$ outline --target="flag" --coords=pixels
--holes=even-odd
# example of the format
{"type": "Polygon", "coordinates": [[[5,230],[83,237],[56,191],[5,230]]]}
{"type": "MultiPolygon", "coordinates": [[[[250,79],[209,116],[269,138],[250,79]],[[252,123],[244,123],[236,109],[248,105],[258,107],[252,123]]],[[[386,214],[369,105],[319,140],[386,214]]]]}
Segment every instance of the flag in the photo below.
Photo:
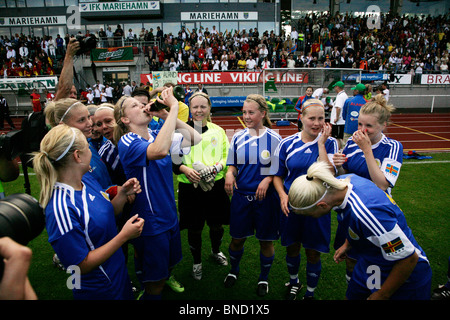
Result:
{"type": "Polygon", "coordinates": [[[385,172],[388,173],[393,174],[391,175],[397,176],[399,171],[399,168],[393,165],[390,164],[386,165],[386,167],[385,172]]]}
{"type": "Polygon", "coordinates": [[[289,49],[289,53],[292,53],[296,51],[297,49],[297,45],[295,42],[295,45],[291,48],[289,49]]]}
{"type": "Polygon", "coordinates": [[[403,250],[404,249],[404,245],[399,236],[397,238],[382,245],[382,249],[383,249],[386,255],[391,255],[403,250]]]}

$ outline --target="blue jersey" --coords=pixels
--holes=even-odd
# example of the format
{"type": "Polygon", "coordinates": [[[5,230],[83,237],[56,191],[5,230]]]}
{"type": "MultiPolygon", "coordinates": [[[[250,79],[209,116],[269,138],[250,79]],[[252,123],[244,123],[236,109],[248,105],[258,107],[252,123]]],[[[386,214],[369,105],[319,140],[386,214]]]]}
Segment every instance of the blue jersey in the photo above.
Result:
{"type": "Polygon", "coordinates": [[[90,145],[98,152],[99,150],[107,140],[105,137],[101,136],[100,138],[95,140],[91,138],[89,138],[87,139],[90,145]]]}
{"type": "Polygon", "coordinates": [[[351,279],[357,281],[359,285],[366,286],[367,281],[374,273],[374,267],[378,267],[381,274],[381,283],[383,283],[397,261],[404,259],[415,253],[419,255],[419,262],[407,282],[409,283],[422,284],[432,278],[428,266],[428,260],[424,252],[415,239],[410,228],[408,227],[404,214],[389,195],[380,189],[371,181],[356,175],[352,174],[338,177],[339,179],[350,178],[350,182],[345,199],[342,204],[334,209],[346,223],[347,239],[358,256],[357,265],[351,279]]]}
{"type": "MultiPolygon", "coordinates": [[[[394,187],[395,184],[399,175],[403,159],[403,147],[401,143],[393,139],[387,137],[383,134],[381,139],[379,142],[372,146],[372,152],[377,163],[390,185],[388,192],[390,192],[390,188],[394,187]]],[[[370,176],[365,157],[362,151],[350,137],[342,153],[347,156],[347,162],[344,163],[342,167],[349,173],[353,173],[370,180],[370,176]]]]}
{"type": "MultiPolygon", "coordinates": [[[[142,235],[150,236],[159,234],[168,230],[175,226],[178,222],[176,205],[174,195],[174,191],[172,169],[172,160],[170,155],[158,160],[147,160],[147,149],[150,144],[154,142],[159,131],[151,131],[149,128],[150,139],[147,140],[135,133],[131,132],[121,137],[118,144],[119,154],[126,176],[129,179],[134,177],[138,179],[141,186],[142,192],[137,194],[131,212],[131,216],[137,214],[146,221],[145,222],[142,235]]],[[[174,134],[171,150],[173,150],[180,147],[182,140],[181,134],[174,134]]]]}
{"type": "Polygon", "coordinates": [[[358,123],[359,113],[362,106],[366,104],[366,101],[361,93],[351,98],[347,99],[343,107],[342,116],[345,121],[344,133],[351,134],[358,130],[358,123]]]}
{"type": "Polygon", "coordinates": [[[99,183],[104,190],[105,190],[112,185],[112,182],[107,168],[105,164],[102,160],[98,152],[93,145],[89,144],[89,147],[91,151],[92,155],[90,163],[91,169],[85,174],[93,176],[99,183]]]}
{"type": "MultiPolygon", "coordinates": [[[[86,258],[89,252],[104,245],[117,235],[117,231],[113,207],[109,200],[109,196],[101,190],[101,187],[93,176],[85,174],[82,179],[83,187],[81,191],[76,191],[72,187],[62,183],[56,183],[49,202],[45,209],[46,221],[46,227],[48,235],[48,240],[64,266],[78,265],[86,258]]],[[[129,299],[133,298],[123,252],[119,249],[104,263],[90,272],[81,276],[81,289],[73,288],[74,299],[129,299]]]]}
{"type": "Polygon", "coordinates": [[[238,171],[236,179],[236,183],[239,191],[249,193],[255,193],[260,182],[266,177],[270,175],[271,166],[278,165],[278,161],[274,158],[274,154],[277,147],[281,140],[281,136],[273,130],[268,128],[259,136],[251,136],[247,127],[246,129],[238,132],[233,136],[228,154],[227,165],[231,165],[236,167],[238,171]]]}
{"type": "Polygon", "coordinates": [[[118,149],[110,140],[106,140],[98,152],[100,156],[106,165],[107,168],[113,184],[121,185],[126,182],[126,177],[120,159],[118,149]]]}
{"type": "MultiPolygon", "coordinates": [[[[280,223],[281,245],[288,246],[296,242],[301,242],[303,247],[325,253],[329,251],[329,246],[331,230],[331,216],[328,214],[318,219],[303,216],[296,214],[291,211],[287,217],[281,213],[280,223]]],[[[277,171],[272,171],[274,175],[284,178],[284,186],[287,194],[291,185],[296,178],[306,173],[309,167],[319,159],[319,152],[318,141],[321,137],[321,133],[314,141],[305,143],[301,139],[302,131],[282,140],[276,150],[275,155],[279,162],[277,171]]],[[[329,137],[325,144],[326,151],[330,160],[334,153],[338,152],[338,144],[335,138],[329,137]]]]}
{"type": "MultiPolygon", "coordinates": [[[[318,160],[319,156],[318,140],[320,139],[321,135],[320,133],[314,141],[306,143],[301,140],[301,132],[299,132],[282,140],[276,149],[275,156],[279,160],[278,168],[272,167],[271,173],[276,176],[280,176],[284,178],[284,186],[286,190],[289,190],[291,185],[296,178],[306,173],[309,167],[318,160]]],[[[332,159],[333,154],[338,151],[338,144],[336,138],[329,137],[325,143],[325,147],[329,158],[332,159]]]]}

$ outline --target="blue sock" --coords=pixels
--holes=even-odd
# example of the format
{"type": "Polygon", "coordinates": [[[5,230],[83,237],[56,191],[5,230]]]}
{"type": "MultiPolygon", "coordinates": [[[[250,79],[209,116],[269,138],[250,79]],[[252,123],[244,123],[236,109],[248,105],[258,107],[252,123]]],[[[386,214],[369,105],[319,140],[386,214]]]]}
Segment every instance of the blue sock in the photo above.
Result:
{"type": "Polygon", "coordinates": [[[274,260],[274,255],[270,256],[272,257],[268,257],[264,256],[260,251],[260,261],[261,271],[259,277],[259,281],[267,281],[269,272],[271,268],[272,264],[274,260]]]}
{"type": "Polygon", "coordinates": [[[299,268],[301,259],[300,253],[298,256],[292,257],[286,255],[286,260],[288,272],[290,276],[290,284],[296,284],[299,282],[298,277],[299,268]]]}
{"type": "Polygon", "coordinates": [[[315,264],[307,262],[306,270],[307,276],[306,274],[307,282],[307,290],[305,294],[305,296],[312,296],[314,295],[314,291],[317,286],[320,277],[321,271],[321,262],[319,259],[319,262],[315,264]]]}
{"type": "Polygon", "coordinates": [[[235,274],[237,275],[239,272],[239,267],[240,261],[243,255],[244,251],[244,246],[242,249],[238,251],[234,251],[229,248],[230,261],[231,267],[230,273],[235,274]]]}

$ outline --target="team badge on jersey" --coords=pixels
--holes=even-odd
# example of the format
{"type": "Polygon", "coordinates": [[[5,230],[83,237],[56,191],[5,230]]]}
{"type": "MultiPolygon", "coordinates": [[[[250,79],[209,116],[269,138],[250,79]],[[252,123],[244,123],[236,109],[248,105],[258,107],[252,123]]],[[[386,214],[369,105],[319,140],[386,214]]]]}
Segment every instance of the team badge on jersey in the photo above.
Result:
{"type": "Polygon", "coordinates": [[[378,167],[381,167],[381,161],[377,158],[375,158],[375,161],[378,167]]]}
{"type": "Polygon", "coordinates": [[[348,233],[351,239],[355,240],[359,240],[360,239],[358,235],[349,227],[348,229],[348,233]]]}
{"type": "Polygon", "coordinates": [[[397,238],[382,245],[382,248],[387,256],[389,256],[400,252],[406,249],[400,237],[397,237],[397,238]]]}
{"type": "Polygon", "coordinates": [[[109,201],[110,201],[109,194],[103,191],[100,191],[100,192],[105,199],[109,201]]]}
{"type": "Polygon", "coordinates": [[[270,158],[270,151],[268,150],[263,150],[261,153],[261,158],[264,160],[266,160],[270,158]]]}
{"type": "Polygon", "coordinates": [[[211,140],[211,145],[214,147],[216,147],[218,143],[217,138],[216,137],[212,137],[211,140]]]}

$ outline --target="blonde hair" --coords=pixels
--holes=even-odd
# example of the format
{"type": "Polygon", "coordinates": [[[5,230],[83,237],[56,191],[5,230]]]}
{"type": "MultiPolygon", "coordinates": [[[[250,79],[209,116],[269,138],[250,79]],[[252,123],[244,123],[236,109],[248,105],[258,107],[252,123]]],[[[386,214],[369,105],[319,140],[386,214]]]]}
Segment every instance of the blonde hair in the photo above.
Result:
{"type": "Polygon", "coordinates": [[[312,164],[308,169],[306,174],[295,179],[291,186],[288,194],[289,204],[294,211],[299,214],[302,214],[302,211],[312,208],[321,200],[322,200],[327,192],[330,188],[341,190],[345,189],[349,183],[349,179],[342,180],[336,179],[330,170],[330,166],[325,162],[319,161],[312,164]]]}
{"type": "Polygon", "coordinates": [[[392,113],[396,110],[393,106],[387,103],[387,101],[382,94],[378,94],[369,100],[365,105],[360,108],[360,114],[373,115],[377,117],[380,124],[384,124],[384,123],[388,124],[392,113]]]}
{"type": "Polygon", "coordinates": [[[257,103],[259,111],[264,112],[265,112],[265,116],[263,120],[263,125],[269,128],[272,128],[272,124],[269,115],[269,108],[266,100],[262,95],[256,94],[252,94],[248,95],[245,101],[247,102],[252,101],[257,103]]]}
{"type": "Polygon", "coordinates": [[[93,116],[98,108],[98,106],[96,105],[88,105],[87,108],[90,116],[93,116]]]}
{"type": "Polygon", "coordinates": [[[41,191],[39,200],[42,206],[45,208],[51,198],[53,187],[57,180],[58,171],[65,168],[69,162],[70,155],[72,155],[75,150],[81,150],[86,147],[87,141],[83,133],[78,129],[68,126],[64,124],[60,124],[51,129],[44,137],[40,144],[40,151],[33,153],[33,166],[38,180],[41,186],[41,191]]]}
{"type": "MultiPolygon", "coordinates": [[[[205,93],[198,91],[197,91],[190,97],[188,101],[190,106],[191,104],[192,99],[198,96],[200,96],[206,99],[209,107],[211,109],[212,104],[209,96],[205,93]]],[[[210,112],[207,119],[207,122],[212,122],[211,117],[211,112],[210,112]]]]}
{"type": "Polygon", "coordinates": [[[129,132],[129,130],[126,126],[122,121],[121,119],[124,115],[124,103],[127,98],[132,98],[129,96],[122,96],[117,102],[114,107],[114,117],[116,124],[114,125],[113,138],[113,139],[116,145],[117,144],[122,136],[129,132]]]}
{"type": "Polygon", "coordinates": [[[99,105],[98,106],[95,110],[97,112],[98,110],[107,109],[111,109],[111,111],[114,111],[114,105],[110,103],[103,103],[99,105]]]}
{"type": "Polygon", "coordinates": [[[302,104],[301,113],[303,115],[308,112],[304,112],[310,107],[316,107],[314,106],[322,107],[324,111],[324,105],[322,101],[318,99],[308,99],[302,104]]]}
{"type": "Polygon", "coordinates": [[[44,113],[49,124],[53,127],[57,126],[60,122],[64,122],[70,118],[71,111],[77,108],[85,105],[79,101],[75,99],[69,98],[63,98],[65,99],[60,99],[56,101],[49,102],[44,110],[44,113]]]}

